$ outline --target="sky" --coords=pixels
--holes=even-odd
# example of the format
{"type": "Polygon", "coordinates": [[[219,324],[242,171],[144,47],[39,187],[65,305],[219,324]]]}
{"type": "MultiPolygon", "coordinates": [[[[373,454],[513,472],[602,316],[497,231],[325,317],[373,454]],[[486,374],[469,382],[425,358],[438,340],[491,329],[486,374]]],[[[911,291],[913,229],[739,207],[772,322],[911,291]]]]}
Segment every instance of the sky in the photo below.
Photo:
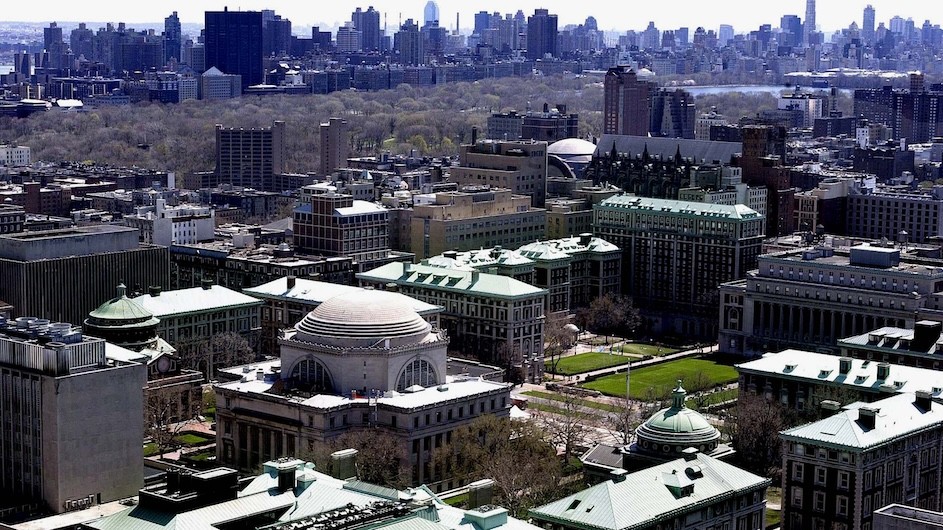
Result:
{"type": "MultiPolygon", "coordinates": [[[[766,22],[777,28],[781,14],[795,14],[805,18],[805,0],[780,0],[776,2],[757,0],[687,0],[647,1],[615,0],[622,8],[612,11],[613,0],[583,3],[570,0],[438,0],[441,25],[454,30],[456,13],[460,14],[461,28],[473,27],[473,14],[479,11],[506,13],[520,9],[528,16],[537,8],[545,8],[558,15],[559,27],[581,23],[590,15],[596,17],[600,30],[643,30],[651,20],[660,30],[681,27],[716,29],[721,23],[732,24],[737,32],[747,32],[766,22]]],[[[232,10],[252,10],[271,9],[292,21],[294,33],[308,33],[303,29],[313,25],[336,26],[348,20],[356,7],[366,8],[372,5],[386,17],[388,32],[393,33],[400,20],[411,18],[421,21],[426,0],[344,0],[340,1],[234,0],[229,2],[217,0],[199,0],[151,2],[130,2],[126,0],[96,0],[89,2],[51,0],[38,6],[29,2],[9,0],[0,12],[0,18],[8,22],[19,21],[102,22],[153,23],[160,22],[175,9],[183,22],[202,23],[204,10],[220,10],[227,5],[232,10]]],[[[943,12],[936,0],[817,0],[817,24],[820,30],[829,31],[846,27],[854,20],[861,26],[862,11],[867,2],[875,7],[877,22],[886,22],[895,15],[914,19],[918,27],[929,17],[934,24],[943,24],[943,12]]]]}

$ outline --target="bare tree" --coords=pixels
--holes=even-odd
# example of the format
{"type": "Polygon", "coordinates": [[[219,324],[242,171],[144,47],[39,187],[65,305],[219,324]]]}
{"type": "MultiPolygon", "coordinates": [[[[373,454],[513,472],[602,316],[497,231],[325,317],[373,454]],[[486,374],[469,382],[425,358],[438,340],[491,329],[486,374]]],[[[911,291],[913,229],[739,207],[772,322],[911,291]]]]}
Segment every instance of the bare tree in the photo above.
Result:
{"type": "Polygon", "coordinates": [[[598,420],[597,414],[583,404],[582,399],[572,393],[562,393],[562,400],[553,400],[555,410],[550,412],[536,410],[532,413],[537,424],[555,446],[563,449],[564,464],[568,463],[570,458],[578,448],[584,445],[598,420]]]}
{"type": "Polygon", "coordinates": [[[528,509],[559,497],[561,489],[562,468],[553,447],[539,427],[535,423],[516,421],[491,415],[483,415],[453,431],[452,442],[434,452],[433,463],[439,466],[452,476],[464,478],[467,483],[488,477],[495,481],[495,502],[507,508],[516,516],[525,516],[528,509]]]}
{"type": "Polygon", "coordinates": [[[358,451],[356,462],[358,480],[398,489],[410,486],[411,470],[406,446],[395,437],[385,435],[380,431],[368,429],[347,432],[329,441],[314,444],[313,450],[303,452],[301,457],[315,463],[318,469],[328,474],[332,473],[333,462],[330,455],[334,452],[345,449],[354,449],[358,451]]]}
{"type": "Polygon", "coordinates": [[[556,369],[562,355],[571,345],[574,339],[573,332],[566,328],[570,322],[566,315],[562,313],[552,313],[547,316],[544,325],[544,339],[545,343],[544,352],[545,357],[549,362],[549,366],[551,374],[556,374],[556,369]]]}
{"type": "Polygon", "coordinates": [[[189,426],[193,424],[202,411],[203,402],[202,395],[196,396],[192,387],[188,385],[169,385],[145,388],[144,420],[145,426],[145,436],[153,441],[157,446],[159,458],[163,458],[164,453],[174,445],[174,439],[189,426]]]}
{"type": "Polygon", "coordinates": [[[620,401],[618,410],[609,413],[603,421],[603,426],[614,439],[624,446],[631,443],[636,428],[641,424],[643,416],[640,408],[636,408],[629,397],[627,395],[624,400],[620,401]]]}
{"type": "Polygon", "coordinates": [[[245,336],[235,332],[222,332],[214,335],[208,339],[199,339],[178,343],[177,347],[183,368],[201,371],[207,380],[215,379],[218,370],[251,362],[256,355],[245,336]]]}
{"type": "Polygon", "coordinates": [[[760,394],[745,393],[740,395],[737,404],[724,419],[725,430],[731,438],[743,466],[751,471],[768,476],[778,476],[781,465],[781,444],[779,432],[796,422],[794,415],[777,401],[760,394]]]}
{"type": "Polygon", "coordinates": [[[630,334],[635,331],[640,321],[639,313],[631,298],[617,293],[607,293],[591,301],[587,316],[589,328],[598,333],[602,333],[606,336],[607,342],[610,334],[621,332],[630,334]]]}

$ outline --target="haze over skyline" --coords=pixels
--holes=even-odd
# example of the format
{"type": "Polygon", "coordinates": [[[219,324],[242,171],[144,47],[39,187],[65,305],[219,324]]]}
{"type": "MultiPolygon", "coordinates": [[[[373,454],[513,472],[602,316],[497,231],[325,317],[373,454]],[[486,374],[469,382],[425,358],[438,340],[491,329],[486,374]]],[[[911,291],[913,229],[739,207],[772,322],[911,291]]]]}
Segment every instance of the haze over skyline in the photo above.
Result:
{"type": "MultiPolygon", "coordinates": [[[[670,29],[686,26],[693,30],[699,26],[714,30],[721,24],[732,24],[738,33],[756,29],[761,23],[778,27],[780,17],[785,14],[794,14],[804,18],[805,0],[789,0],[785,2],[757,4],[743,1],[722,0],[708,4],[697,0],[675,0],[671,2],[646,2],[621,11],[611,12],[611,4],[599,2],[584,4],[561,0],[523,0],[516,2],[485,0],[472,3],[460,0],[437,0],[440,10],[440,25],[454,30],[456,13],[460,14],[461,28],[472,28],[474,13],[480,11],[512,13],[519,9],[529,16],[538,8],[545,8],[558,15],[559,27],[583,23],[588,16],[594,16],[601,30],[642,30],[652,20],[659,29],[670,29]]],[[[251,10],[274,9],[276,13],[291,20],[295,34],[306,34],[305,28],[313,25],[328,26],[342,25],[357,7],[364,9],[371,5],[386,16],[387,28],[391,34],[401,21],[411,18],[421,23],[426,0],[370,0],[303,4],[281,0],[243,0],[235,4],[216,0],[194,0],[178,3],[138,3],[133,5],[117,0],[105,0],[89,3],[80,3],[56,1],[45,4],[43,10],[30,3],[12,3],[3,7],[3,21],[46,22],[96,22],[157,23],[176,10],[183,23],[203,23],[204,11],[221,10],[228,5],[231,10],[251,10]]],[[[943,13],[930,13],[925,0],[872,0],[851,3],[837,0],[818,0],[817,5],[817,25],[819,30],[829,32],[846,27],[853,21],[861,25],[862,9],[869,3],[875,8],[877,23],[886,22],[895,15],[913,19],[918,28],[929,17],[932,24],[943,24],[943,13]]]]}

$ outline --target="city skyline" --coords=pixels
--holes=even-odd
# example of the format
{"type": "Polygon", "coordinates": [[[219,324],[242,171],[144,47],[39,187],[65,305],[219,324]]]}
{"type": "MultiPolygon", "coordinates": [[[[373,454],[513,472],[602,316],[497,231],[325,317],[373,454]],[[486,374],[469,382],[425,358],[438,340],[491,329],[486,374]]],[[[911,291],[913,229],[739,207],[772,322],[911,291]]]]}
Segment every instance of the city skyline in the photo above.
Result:
{"type": "MultiPolygon", "coordinates": [[[[668,29],[680,27],[715,29],[721,24],[730,24],[739,32],[747,32],[765,23],[777,27],[781,14],[794,14],[805,18],[805,1],[792,0],[761,10],[743,10],[740,1],[723,1],[715,3],[717,7],[709,10],[693,0],[678,0],[669,4],[650,3],[632,11],[610,13],[604,4],[588,7],[559,0],[526,0],[510,6],[505,2],[488,0],[469,5],[458,0],[439,0],[440,25],[454,30],[456,13],[460,15],[460,25],[463,30],[472,27],[474,13],[481,11],[506,13],[521,10],[529,17],[538,8],[545,8],[558,16],[560,26],[583,23],[588,16],[594,16],[602,30],[641,30],[652,20],[657,27],[668,29]]],[[[109,0],[90,5],[56,2],[52,10],[37,10],[27,4],[15,4],[5,8],[4,19],[8,22],[94,22],[159,23],[172,11],[178,11],[182,23],[202,23],[205,11],[223,10],[228,3],[215,0],[198,0],[176,6],[164,4],[143,4],[134,7],[133,13],[126,10],[127,4],[109,0]],[[56,17],[48,16],[51,11],[56,17]]],[[[333,26],[343,25],[357,7],[366,8],[372,5],[385,16],[388,31],[396,30],[400,22],[411,18],[421,23],[426,0],[411,0],[396,2],[389,0],[374,0],[318,5],[316,9],[309,6],[269,0],[248,0],[230,8],[234,10],[255,10],[270,9],[293,22],[295,32],[310,25],[333,26]]],[[[828,32],[847,27],[853,21],[860,26],[865,5],[872,4],[876,12],[876,23],[887,22],[892,17],[912,18],[917,26],[933,14],[927,13],[926,4],[917,0],[877,0],[863,1],[853,7],[833,1],[817,3],[817,20],[818,30],[828,32]]],[[[931,23],[941,22],[930,17],[931,23]]]]}

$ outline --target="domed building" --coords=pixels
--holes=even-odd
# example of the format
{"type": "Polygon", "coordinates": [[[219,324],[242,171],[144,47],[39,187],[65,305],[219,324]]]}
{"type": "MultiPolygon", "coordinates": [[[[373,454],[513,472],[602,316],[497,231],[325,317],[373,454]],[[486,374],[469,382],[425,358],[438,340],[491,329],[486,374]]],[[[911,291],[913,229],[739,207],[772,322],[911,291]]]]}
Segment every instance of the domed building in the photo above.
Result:
{"type": "Polygon", "coordinates": [[[734,454],[733,449],[720,442],[720,433],[701,414],[685,405],[687,394],[680,379],[672,393],[672,403],[670,407],[662,409],[650,417],[635,430],[635,442],[622,447],[599,444],[581,457],[586,475],[590,481],[600,481],[609,479],[612,471],[620,468],[632,472],[658,465],[681,458],[692,451],[722,460],[734,454]]]}
{"type": "Polygon", "coordinates": [[[717,448],[720,434],[701,414],[685,406],[686,393],[679,379],[677,387],[672,391],[672,406],[659,411],[636,429],[636,445],[638,452],[650,455],[660,460],[677,459],[685,449],[692,447],[705,454],[709,454],[717,448]]]}
{"type": "Polygon", "coordinates": [[[226,370],[221,377],[238,379],[214,386],[217,396],[217,459],[220,464],[251,471],[272,458],[299,455],[352,430],[368,430],[402,444],[413,484],[431,484],[439,491],[456,487],[458,480],[429,465],[433,451],[447,442],[453,430],[486,413],[506,418],[510,413],[510,385],[477,377],[446,376],[448,335],[421,317],[415,309],[417,301],[399,293],[362,288],[326,299],[278,338],[281,358],[226,370]]]}
{"type": "Polygon", "coordinates": [[[145,388],[145,427],[155,424],[164,425],[193,418],[201,412],[203,376],[200,372],[182,369],[179,356],[174,348],[158,336],[159,318],[126,295],[126,285],[118,284],[117,295],[90,312],[83,325],[86,334],[103,339],[107,342],[140,354],[136,361],[147,365],[148,382],[145,388]]]}
{"type": "Polygon", "coordinates": [[[568,177],[583,178],[586,168],[590,165],[597,146],[589,141],[578,138],[568,138],[554,142],[547,147],[548,161],[548,177],[568,177]],[[563,164],[565,168],[559,165],[563,164]]]}
{"type": "Polygon", "coordinates": [[[295,388],[324,393],[347,395],[353,392],[367,393],[373,390],[402,392],[416,385],[430,387],[444,381],[447,343],[444,332],[436,330],[413,309],[402,295],[385,291],[361,290],[330,298],[308,314],[280,341],[283,376],[295,388]]]}

